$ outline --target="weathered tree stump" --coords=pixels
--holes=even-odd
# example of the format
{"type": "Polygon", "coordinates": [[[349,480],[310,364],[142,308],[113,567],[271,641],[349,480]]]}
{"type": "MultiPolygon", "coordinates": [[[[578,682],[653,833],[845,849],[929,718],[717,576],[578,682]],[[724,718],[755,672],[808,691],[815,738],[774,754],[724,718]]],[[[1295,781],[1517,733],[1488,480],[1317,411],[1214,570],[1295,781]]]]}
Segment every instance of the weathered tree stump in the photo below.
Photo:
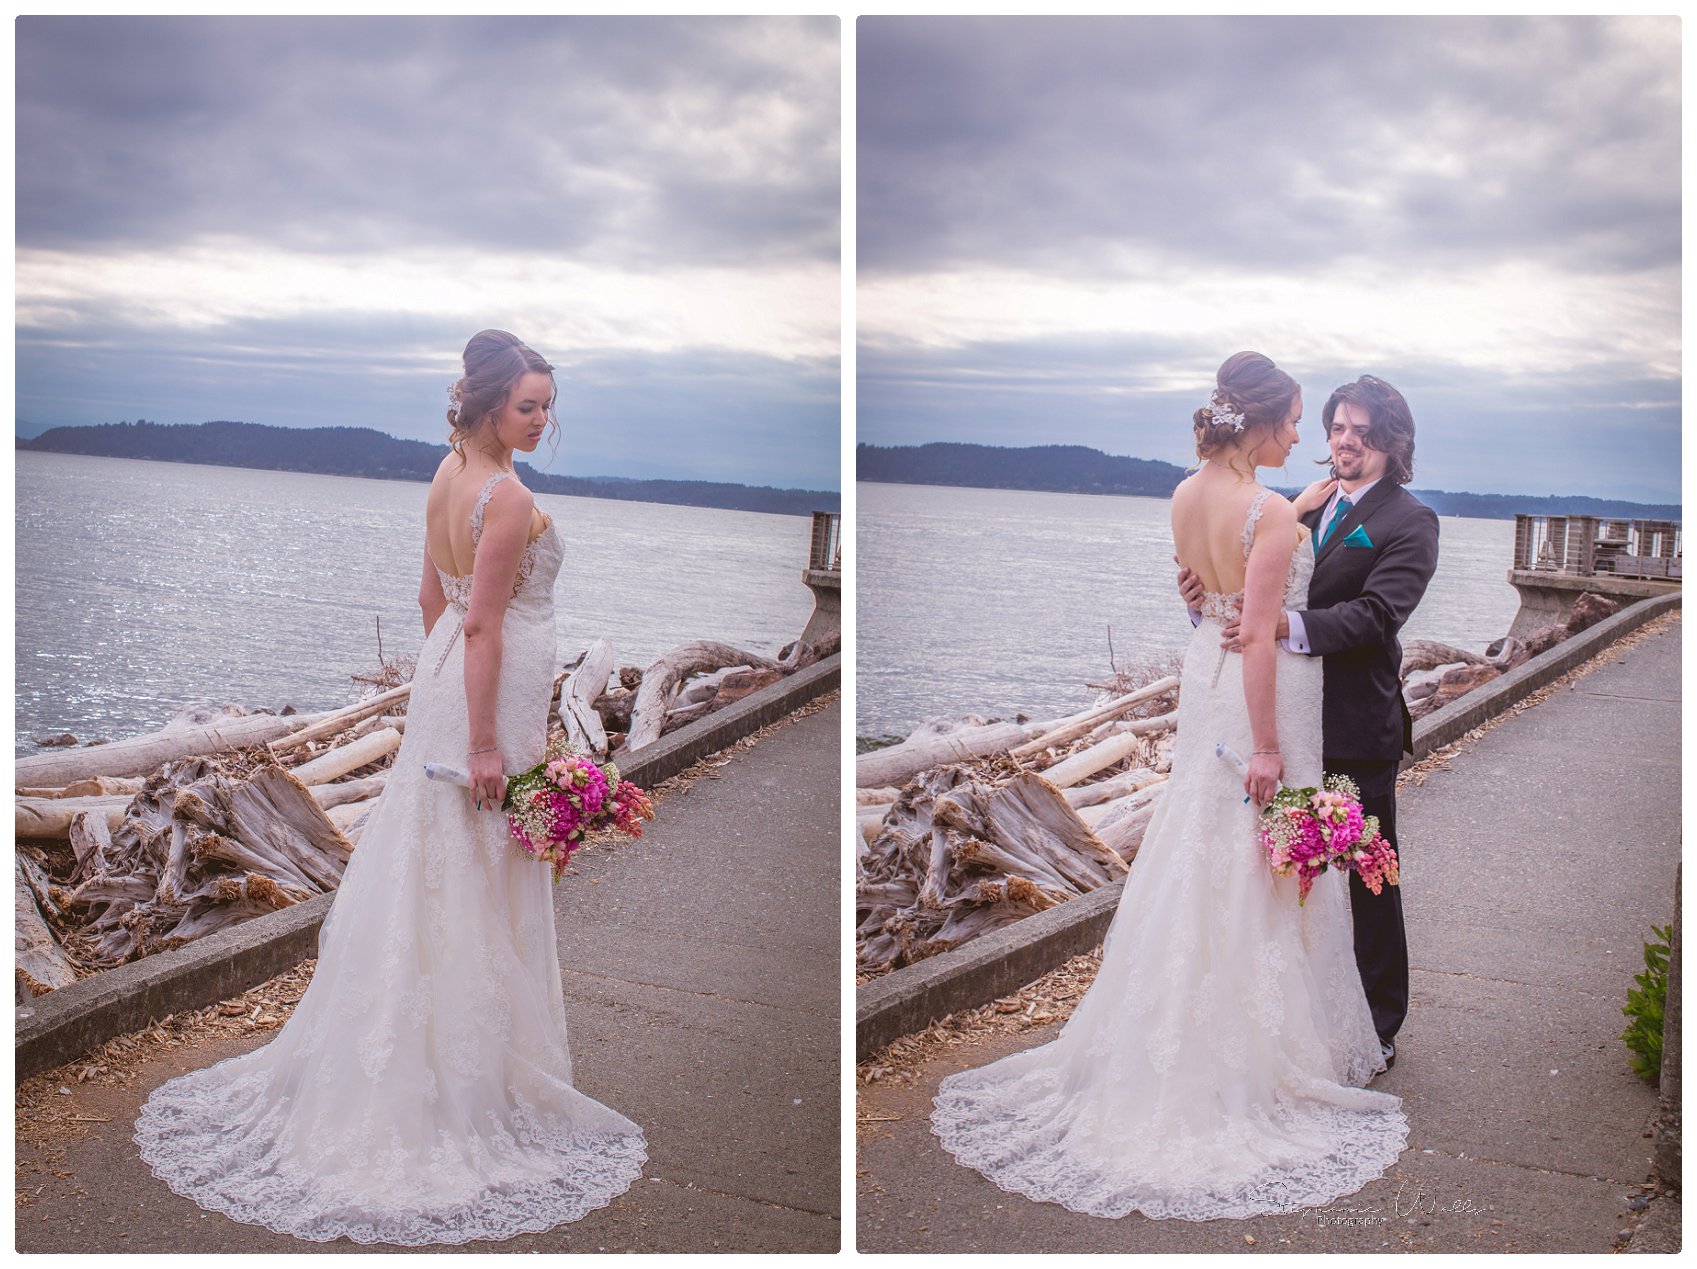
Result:
{"type": "Polygon", "coordinates": [[[882,969],[923,959],[1124,875],[1125,862],[1091,833],[1055,787],[1034,773],[1023,773],[997,786],[976,779],[966,767],[952,765],[925,772],[902,792],[862,860],[857,888],[857,959],[863,968],[882,969]]]}
{"type": "Polygon", "coordinates": [[[352,849],[303,784],[260,751],[250,751],[240,761],[193,757],[170,763],[138,793],[122,826],[103,837],[100,825],[85,818],[72,830],[81,880],[65,901],[68,917],[80,924],[63,939],[68,954],[84,967],[103,968],[184,943],[221,928],[336,888],[352,849]]]}

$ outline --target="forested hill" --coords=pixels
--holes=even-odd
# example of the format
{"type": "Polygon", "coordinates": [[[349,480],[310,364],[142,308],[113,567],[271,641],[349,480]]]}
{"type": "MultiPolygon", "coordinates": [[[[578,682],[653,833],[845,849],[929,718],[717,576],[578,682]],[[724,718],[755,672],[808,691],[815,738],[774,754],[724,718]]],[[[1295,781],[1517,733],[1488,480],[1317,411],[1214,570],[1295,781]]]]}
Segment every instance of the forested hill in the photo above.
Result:
{"type": "MultiPolygon", "coordinates": [[[[1169,496],[1187,470],[1167,462],[1116,456],[1085,446],[1047,446],[1012,448],[960,443],[935,443],[918,446],[879,446],[862,443],[857,448],[857,479],[864,481],[1101,494],[1169,496]]],[[[1575,496],[1533,496],[1410,489],[1415,496],[1440,514],[1511,520],[1516,514],[1575,515],[1632,519],[1681,519],[1681,507],[1676,504],[1649,504],[1575,496]]]]}
{"type": "Polygon", "coordinates": [[[862,443],[857,448],[857,476],[858,480],[1087,493],[1168,496],[1185,474],[1185,469],[1166,462],[1108,455],[1096,449],[1076,445],[1005,448],[963,443],[935,443],[914,447],[883,447],[862,443]]]}
{"type": "MultiPolygon", "coordinates": [[[[446,445],[401,439],[367,428],[335,427],[299,429],[230,421],[169,425],[142,421],[52,429],[31,440],[18,439],[17,449],[388,479],[429,481],[447,450],[446,445]]],[[[785,489],[720,482],[563,476],[542,473],[522,462],[514,465],[528,488],[535,492],[800,515],[840,509],[840,496],[837,492],[785,489]]]]}

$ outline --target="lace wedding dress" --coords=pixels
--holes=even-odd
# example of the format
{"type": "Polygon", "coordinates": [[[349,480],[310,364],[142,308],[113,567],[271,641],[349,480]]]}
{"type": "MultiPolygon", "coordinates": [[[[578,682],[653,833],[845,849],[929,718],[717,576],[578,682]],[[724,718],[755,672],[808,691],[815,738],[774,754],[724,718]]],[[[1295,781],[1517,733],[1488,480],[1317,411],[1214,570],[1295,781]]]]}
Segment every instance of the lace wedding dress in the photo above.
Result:
{"type": "MultiPolygon", "coordinates": [[[[639,1176],[647,1152],[638,1126],[574,1089],[556,949],[551,870],[521,853],[497,810],[476,811],[465,788],[424,778],[426,760],[465,766],[469,733],[461,631],[472,579],[438,572],[450,603],[422,647],[410,697],[404,741],[322,927],[316,972],[289,1021],[269,1045],[163,1084],[144,1105],[135,1133],[142,1157],[167,1185],[204,1208],[305,1239],[420,1245],[506,1238],[578,1219],[621,1193],[639,1176]]],[[[553,584],[564,553],[552,523],[525,551],[504,620],[496,731],[508,772],[522,771],[542,758],[555,653],[553,584]]],[[[472,519],[475,548],[487,500],[503,472],[482,489],[472,519]]]]}
{"type": "MultiPolygon", "coordinates": [[[[1255,809],[1245,800],[1242,777],[1213,752],[1220,740],[1247,756],[1253,749],[1239,655],[1220,649],[1222,626],[1242,612],[1242,594],[1210,594],[1185,656],[1172,773],[1125,884],[1095,982],[1055,1041],[941,1082],[931,1126],[949,1153],[1007,1190],[1104,1217],[1240,1218],[1328,1203],[1382,1174],[1403,1150],[1408,1127],[1398,1097],[1358,1088],[1385,1066],[1354,960],[1346,878],[1332,871],[1318,879],[1304,907],[1298,905],[1296,879],[1274,877],[1258,842],[1255,809]]],[[[1321,666],[1319,659],[1279,653],[1275,705],[1288,785],[1321,784],[1321,666]]],[[[1292,555],[1285,607],[1304,608],[1314,559],[1310,540],[1292,555]]],[[[1246,559],[1267,490],[1254,499],[1243,534],[1246,559]]]]}

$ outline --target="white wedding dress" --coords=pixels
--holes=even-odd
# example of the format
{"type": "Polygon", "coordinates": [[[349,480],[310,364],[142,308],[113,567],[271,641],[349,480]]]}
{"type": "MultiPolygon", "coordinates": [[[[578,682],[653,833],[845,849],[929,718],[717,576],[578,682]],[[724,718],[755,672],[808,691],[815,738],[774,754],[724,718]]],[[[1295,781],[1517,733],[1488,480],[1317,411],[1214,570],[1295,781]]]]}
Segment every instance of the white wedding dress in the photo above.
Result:
{"type": "MultiPolygon", "coordinates": [[[[424,778],[426,760],[465,766],[469,735],[461,630],[472,579],[438,572],[450,604],[425,641],[414,677],[403,744],[322,926],[316,972],[288,1023],[268,1045],[163,1084],[144,1105],[135,1133],[142,1157],[171,1188],[207,1209],[304,1239],[419,1245],[505,1238],[577,1219],[622,1193],[640,1174],[647,1153],[639,1127],[574,1089],[556,945],[551,868],[524,855],[496,810],[476,811],[465,788],[424,778]]],[[[496,738],[510,774],[542,759],[555,655],[553,585],[564,552],[552,523],[526,550],[503,624],[496,738]]],[[[482,489],[472,519],[475,548],[487,499],[504,472],[482,489]]]]}
{"type": "MultiPolygon", "coordinates": [[[[1333,871],[1318,879],[1304,907],[1294,879],[1274,877],[1257,838],[1257,813],[1245,798],[1242,777],[1213,752],[1221,740],[1246,756],[1253,750],[1239,655],[1220,649],[1222,625],[1240,615],[1242,596],[1210,594],[1185,656],[1171,776],[1127,878],[1095,981],[1058,1037],[1048,1044],[945,1079],[935,1100],[931,1127],[951,1154],[1007,1190],[1103,1217],[1239,1218],[1324,1204],[1383,1174],[1404,1148],[1408,1126],[1397,1097],[1360,1088],[1385,1065],[1353,957],[1347,878],[1333,871]]],[[[1281,651],[1277,658],[1276,709],[1287,785],[1321,784],[1321,661],[1281,651]]],[[[1285,607],[1304,608],[1314,552],[1307,538],[1292,556],[1285,607]]],[[[1267,490],[1254,499],[1244,530],[1246,559],[1267,490]]]]}

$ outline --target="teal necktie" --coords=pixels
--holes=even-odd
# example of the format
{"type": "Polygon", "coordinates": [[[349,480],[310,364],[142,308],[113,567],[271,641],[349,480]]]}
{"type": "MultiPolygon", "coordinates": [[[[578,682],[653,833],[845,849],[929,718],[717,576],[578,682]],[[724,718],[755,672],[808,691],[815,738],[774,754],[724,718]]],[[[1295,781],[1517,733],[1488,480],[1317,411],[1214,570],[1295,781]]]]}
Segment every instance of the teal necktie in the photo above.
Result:
{"type": "Polygon", "coordinates": [[[1353,506],[1352,501],[1346,496],[1342,496],[1339,500],[1332,516],[1321,539],[1320,546],[1324,547],[1353,506]]]}

